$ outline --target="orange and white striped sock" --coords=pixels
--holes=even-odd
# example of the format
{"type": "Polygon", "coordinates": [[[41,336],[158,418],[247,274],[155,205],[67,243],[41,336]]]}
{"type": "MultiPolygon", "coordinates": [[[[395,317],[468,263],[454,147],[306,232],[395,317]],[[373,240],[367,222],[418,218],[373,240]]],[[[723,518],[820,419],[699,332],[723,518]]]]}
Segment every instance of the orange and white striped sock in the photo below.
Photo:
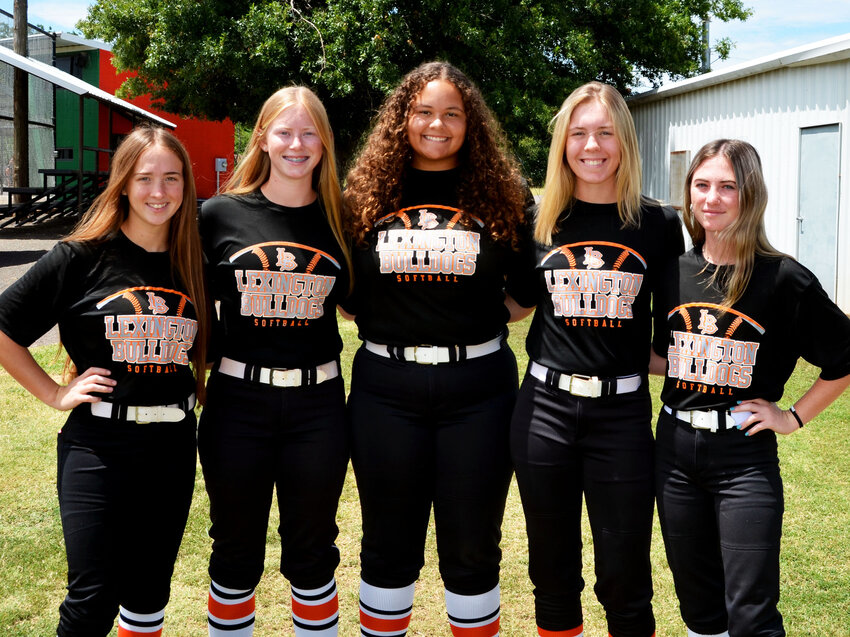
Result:
{"type": "Polygon", "coordinates": [[[445,601],[451,630],[453,637],[498,637],[500,621],[500,589],[498,585],[486,593],[475,595],[461,595],[445,590],[445,601]]]}
{"type": "Polygon", "coordinates": [[[254,589],[239,590],[226,588],[213,581],[210,585],[208,601],[208,633],[210,637],[251,637],[253,633],[255,616],[255,594],[254,589]]]}
{"type": "Polygon", "coordinates": [[[295,637],[336,637],[338,633],[338,595],[335,581],[332,577],[329,583],[322,587],[315,589],[301,589],[291,586],[292,602],[292,613],[295,637]]]}
{"type": "Polygon", "coordinates": [[[415,590],[415,584],[411,584],[405,587],[392,589],[378,587],[367,584],[361,578],[360,589],[360,613],[361,635],[365,637],[400,637],[406,635],[412,612],[412,607],[415,590]]]}
{"type": "Polygon", "coordinates": [[[164,618],[164,609],[154,613],[142,614],[129,611],[122,606],[119,606],[118,629],[118,637],[160,637],[162,633],[164,618]]]}
{"type": "Polygon", "coordinates": [[[548,630],[538,627],[537,629],[539,637],[583,637],[583,624],[580,625],[572,629],[566,630],[554,631],[548,630]]]}

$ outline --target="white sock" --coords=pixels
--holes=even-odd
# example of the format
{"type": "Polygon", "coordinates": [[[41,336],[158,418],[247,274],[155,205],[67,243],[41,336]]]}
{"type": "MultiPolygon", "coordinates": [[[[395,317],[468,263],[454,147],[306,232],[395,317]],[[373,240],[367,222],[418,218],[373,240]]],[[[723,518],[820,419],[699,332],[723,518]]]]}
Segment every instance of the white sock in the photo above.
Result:
{"type": "Polygon", "coordinates": [[[208,601],[208,631],[209,637],[252,637],[253,633],[255,616],[255,596],[254,589],[243,590],[226,588],[212,581],[210,585],[208,601]]]}
{"type": "Polygon", "coordinates": [[[477,637],[498,637],[499,633],[500,611],[500,588],[497,586],[485,593],[476,595],[461,595],[445,590],[445,603],[453,637],[462,637],[473,634],[477,637]]]}
{"type": "Polygon", "coordinates": [[[361,579],[360,588],[360,614],[361,634],[366,637],[400,637],[406,635],[412,612],[412,607],[415,590],[415,582],[405,587],[392,589],[376,587],[368,584],[361,579]]]}
{"type": "Polygon", "coordinates": [[[301,589],[291,586],[292,600],[292,613],[295,637],[336,637],[338,633],[338,595],[335,581],[332,577],[329,583],[322,587],[315,589],[301,589]]]}

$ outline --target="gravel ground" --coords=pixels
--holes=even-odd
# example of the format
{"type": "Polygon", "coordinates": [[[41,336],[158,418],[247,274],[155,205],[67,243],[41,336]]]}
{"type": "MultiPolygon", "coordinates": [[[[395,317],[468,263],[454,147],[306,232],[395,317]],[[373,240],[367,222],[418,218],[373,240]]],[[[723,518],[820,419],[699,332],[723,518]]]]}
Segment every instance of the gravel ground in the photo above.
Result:
{"type": "MultiPolygon", "coordinates": [[[[0,229],[0,293],[4,290],[29,269],[34,262],[52,248],[59,239],[70,231],[73,224],[67,221],[49,223],[36,227],[6,228],[0,229]]],[[[54,328],[34,344],[37,345],[54,344],[58,342],[58,330],[54,328]]]]}

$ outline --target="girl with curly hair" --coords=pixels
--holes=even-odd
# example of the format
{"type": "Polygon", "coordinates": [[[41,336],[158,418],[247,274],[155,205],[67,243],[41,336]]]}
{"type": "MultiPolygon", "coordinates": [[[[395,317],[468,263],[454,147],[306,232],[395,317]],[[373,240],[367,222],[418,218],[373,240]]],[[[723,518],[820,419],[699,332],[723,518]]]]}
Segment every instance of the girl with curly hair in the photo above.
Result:
{"type": "Polygon", "coordinates": [[[415,584],[424,561],[424,543],[432,504],[434,509],[440,567],[452,633],[491,637],[499,631],[500,529],[511,472],[508,448],[508,426],[517,388],[516,360],[505,342],[506,323],[525,314],[506,296],[519,265],[519,246],[528,192],[497,125],[477,88],[463,73],[448,63],[431,61],[410,72],[386,100],[364,148],[348,176],[345,198],[350,231],[354,241],[355,291],[345,309],[355,316],[363,344],[354,359],[349,407],[352,429],[352,460],[359,487],[363,519],[360,602],[362,635],[405,635],[409,624],[415,584]]]}

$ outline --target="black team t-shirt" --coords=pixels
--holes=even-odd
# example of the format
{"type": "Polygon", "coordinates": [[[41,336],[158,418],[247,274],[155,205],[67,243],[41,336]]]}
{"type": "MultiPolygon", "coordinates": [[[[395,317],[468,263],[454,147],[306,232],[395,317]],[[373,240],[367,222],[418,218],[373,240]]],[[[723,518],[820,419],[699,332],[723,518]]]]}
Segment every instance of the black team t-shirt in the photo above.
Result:
{"type": "Polygon", "coordinates": [[[257,365],[280,368],[295,368],[322,364],[338,358],[343,346],[338,331],[336,306],[347,295],[349,284],[348,271],[343,254],[330,228],[318,201],[303,207],[292,208],[274,204],[258,190],[250,194],[218,196],[204,203],[199,221],[213,298],[220,301],[219,322],[214,331],[214,351],[219,355],[257,365]]]}
{"type": "Polygon", "coordinates": [[[112,393],[99,395],[106,400],[129,405],[154,405],[178,403],[194,391],[195,383],[189,365],[192,347],[198,328],[194,306],[183,285],[174,278],[168,252],[148,252],[119,232],[112,238],[100,243],[60,242],[0,296],[0,329],[19,345],[27,347],[57,324],[62,342],[80,374],[92,366],[108,368],[117,384],[112,393]]]}
{"type": "Polygon", "coordinates": [[[483,221],[459,209],[457,198],[459,170],[427,171],[409,169],[405,177],[401,208],[382,216],[367,237],[368,246],[355,249],[355,296],[344,306],[355,315],[361,338],[386,345],[471,345],[489,341],[504,332],[510,314],[504,304],[506,286],[518,270],[520,254],[507,244],[494,241],[483,221]]]}
{"type": "Polygon", "coordinates": [[[743,297],[726,311],[719,305],[724,295],[718,285],[709,282],[717,267],[704,260],[700,249],[681,255],[678,268],[666,276],[660,301],[666,320],[665,329],[658,330],[654,338],[653,349],[669,361],[661,397],[665,405],[682,410],[731,408],[739,401],[757,398],[776,401],[781,398],[785,385],[800,357],[822,369],[821,378],[835,380],[850,373],[850,320],[830,299],[813,274],[792,258],[756,256],[752,276],[743,297]]]}
{"type": "Polygon", "coordinates": [[[510,291],[520,305],[537,307],[526,341],[526,348],[531,360],[563,373],[593,375],[606,378],[647,372],[652,330],[651,297],[655,292],[662,272],[684,250],[681,223],[672,209],[650,204],[642,205],[640,227],[623,229],[616,204],[594,204],[577,201],[561,215],[550,245],[534,244],[533,269],[528,269],[527,284],[510,291]]]}

